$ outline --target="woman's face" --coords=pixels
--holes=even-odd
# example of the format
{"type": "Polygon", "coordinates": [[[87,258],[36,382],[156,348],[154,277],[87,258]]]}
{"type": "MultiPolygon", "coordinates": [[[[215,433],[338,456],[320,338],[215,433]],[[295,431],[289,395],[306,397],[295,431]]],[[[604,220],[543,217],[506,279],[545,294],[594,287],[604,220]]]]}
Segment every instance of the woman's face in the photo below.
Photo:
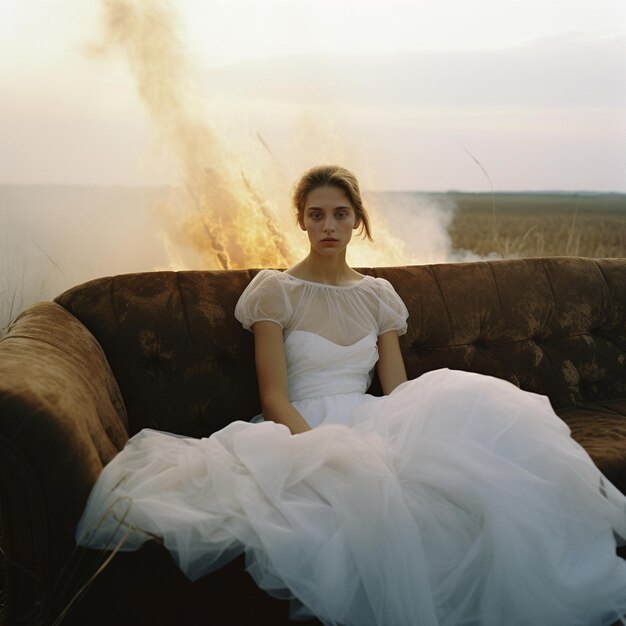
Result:
{"type": "Polygon", "coordinates": [[[299,216],[299,224],[302,230],[306,231],[312,248],[325,255],[332,254],[345,249],[351,240],[353,230],[360,225],[354,209],[344,191],[336,186],[321,186],[309,192],[305,200],[303,212],[299,216]]]}

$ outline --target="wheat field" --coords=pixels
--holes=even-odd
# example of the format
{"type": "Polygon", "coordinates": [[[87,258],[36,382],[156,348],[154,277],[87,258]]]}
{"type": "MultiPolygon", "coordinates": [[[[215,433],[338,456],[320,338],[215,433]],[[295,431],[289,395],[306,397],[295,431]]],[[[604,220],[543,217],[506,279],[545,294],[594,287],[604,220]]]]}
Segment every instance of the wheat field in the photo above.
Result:
{"type": "Polygon", "coordinates": [[[496,255],[503,258],[514,258],[548,256],[626,257],[626,194],[576,194],[554,193],[546,194],[516,193],[480,194],[450,193],[446,196],[455,202],[456,208],[455,215],[448,229],[454,249],[469,250],[480,256],[496,255]]]}

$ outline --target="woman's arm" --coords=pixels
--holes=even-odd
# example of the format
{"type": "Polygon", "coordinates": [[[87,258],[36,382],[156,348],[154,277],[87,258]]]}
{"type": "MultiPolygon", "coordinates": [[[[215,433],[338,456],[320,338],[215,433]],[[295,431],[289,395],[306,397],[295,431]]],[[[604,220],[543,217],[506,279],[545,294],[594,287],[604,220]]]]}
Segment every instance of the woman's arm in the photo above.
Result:
{"type": "Polygon", "coordinates": [[[399,385],[407,380],[406,370],[400,348],[398,332],[394,329],[383,334],[378,337],[378,348],[379,358],[377,364],[377,372],[381,385],[384,394],[389,394],[399,385]]]}
{"type": "Polygon", "coordinates": [[[294,435],[311,429],[306,421],[288,400],[287,373],[282,329],[277,323],[266,321],[260,321],[253,324],[252,329],[254,334],[255,348],[255,361],[260,397],[264,419],[273,421],[286,425],[294,435]]]}

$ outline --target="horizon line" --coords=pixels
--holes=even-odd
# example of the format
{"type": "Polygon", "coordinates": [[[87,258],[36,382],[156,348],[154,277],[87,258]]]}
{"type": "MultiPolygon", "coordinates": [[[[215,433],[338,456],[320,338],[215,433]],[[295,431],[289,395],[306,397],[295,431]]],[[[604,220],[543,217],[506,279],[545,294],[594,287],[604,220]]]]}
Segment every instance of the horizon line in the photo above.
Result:
{"type": "MultiPolygon", "coordinates": [[[[452,195],[467,194],[495,195],[504,194],[514,194],[518,195],[529,194],[564,195],[626,195],[626,190],[609,190],[577,189],[573,190],[556,188],[538,189],[506,189],[494,190],[490,189],[476,190],[466,190],[454,188],[445,190],[403,189],[364,189],[362,193],[386,193],[411,194],[418,193],[431,195],[440,194],[452,195]]],[[[142,189],[146,190],[175,189],[178,185],[168,184],[136,184],[114,183],[72,183],[50,182],[26,183],[0,182],[0,187],[47,187],[113,189],[136,190],[142,189]]]]}

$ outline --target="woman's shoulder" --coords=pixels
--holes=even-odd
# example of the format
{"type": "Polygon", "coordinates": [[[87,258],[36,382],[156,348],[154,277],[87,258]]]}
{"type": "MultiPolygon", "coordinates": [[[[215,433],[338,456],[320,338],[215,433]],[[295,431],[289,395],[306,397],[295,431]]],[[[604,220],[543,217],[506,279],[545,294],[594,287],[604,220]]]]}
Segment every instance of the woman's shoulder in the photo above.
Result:
{"type": "Polygon", "coordinates": [[[250,281],[246,289],[250,291],[261,289],[275,289],[279,286],[282,286],[286,284],[284,274],[281,270],[273,269],[260,269],[250,281]]]}
{"type": "Polygon", "coordinates": [[[382,298],[389,294],[395,294],[397,297],[397,293],[391,282],[385,278],[378,276],[374,276],[365,274],[359,284],[367,288],[375,290],[382,298]]]}
{"type": "Polygon", "coordinates": [[[382,277],[378,276],[364,275],[365,278],[369,279],[372,283],[377,285],[380,288],[389,288],[393,289],[392,284],[386,279],[382,277]]]}
{"type": "Polygon", "coordinates": [[[273,321],[284,327],[292,313],[292,308],[286,295],[281,272],[277,270],[265,269],[259,271],[252,279],[241,295],[235,307],[235,316],[243,325],[248,330],[255,321],[273,321]]]}
{"type": "Polygon", "coordinates": [[[283,273],[281,270],[266,268],[267,269],[262,269],[257,272],[252,280],[254,281],[272,279],[280,279],[283,273]]]}
{"type": "Polygon", "coordinates": [[[407,321],[409,314],[404,302],[396,291],[391,282],[384,278],[380,277],[372,278],[371,284],[375,286],[378,303],[378,311],[379,335],[389,330],[397,330],[399,334],[404,334],[407,330],[407,321]]]}

